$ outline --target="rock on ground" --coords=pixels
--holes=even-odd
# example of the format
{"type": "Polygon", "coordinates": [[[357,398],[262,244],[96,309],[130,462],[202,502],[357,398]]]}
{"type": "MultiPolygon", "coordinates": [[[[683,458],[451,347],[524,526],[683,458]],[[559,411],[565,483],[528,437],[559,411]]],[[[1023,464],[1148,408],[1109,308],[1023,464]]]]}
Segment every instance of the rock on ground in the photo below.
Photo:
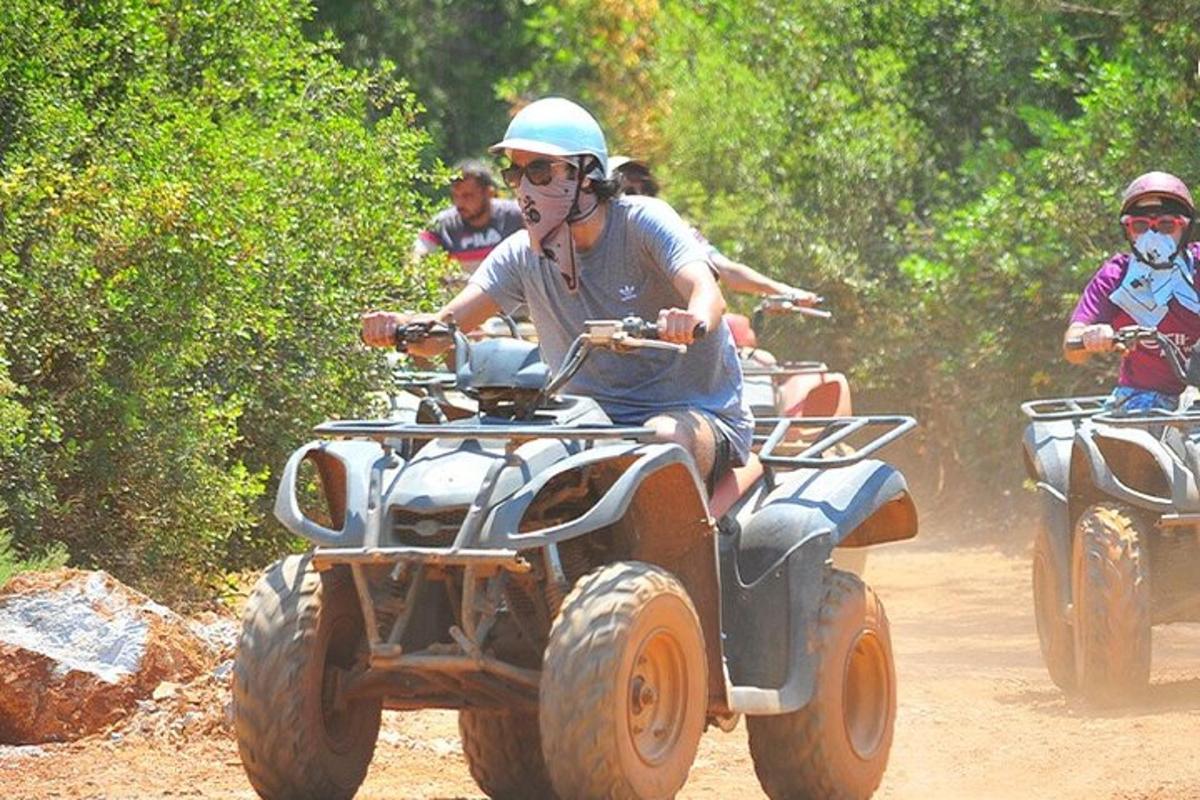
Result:
{"type": "Polygon", "coordinates": [[[214,646],[195,634],[183,618],[104,573],[65,569],[44,573],[19,574],[0,593],[0,744],[26,744],[75,739],[107,728],[130,713],[164,681],[184,682],[212,667],[217,655],[214,646]]]}

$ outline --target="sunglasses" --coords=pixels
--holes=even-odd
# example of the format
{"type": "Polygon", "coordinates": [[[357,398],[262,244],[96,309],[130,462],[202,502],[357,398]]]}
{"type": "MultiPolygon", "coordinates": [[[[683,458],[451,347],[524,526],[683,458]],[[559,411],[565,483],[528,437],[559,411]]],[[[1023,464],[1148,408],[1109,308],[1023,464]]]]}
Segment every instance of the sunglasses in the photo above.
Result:
{"type": "Polygon", "coordinates": [[[506,184],[513,189],[518,188],[523,176],[527,177],[530,183],[537,186],[547,186],[553,178],[555,165],[563,165],[568,180],[576,176],[576,167],[568,162],[546,159],[536,159],[523,166],[512,164],[501,169],[501,174],[506,184]]]}
{"type": "Polygon", "coordinates": [[[1137,216],[1127,215],[1121,218],[1121,223],[1131,236],[1138,236],[1151,230],[1168,235],[1174,235],[1182,231],[1190,224],[1191,220],[1185,216],[1175,215],[1137,216]]]}

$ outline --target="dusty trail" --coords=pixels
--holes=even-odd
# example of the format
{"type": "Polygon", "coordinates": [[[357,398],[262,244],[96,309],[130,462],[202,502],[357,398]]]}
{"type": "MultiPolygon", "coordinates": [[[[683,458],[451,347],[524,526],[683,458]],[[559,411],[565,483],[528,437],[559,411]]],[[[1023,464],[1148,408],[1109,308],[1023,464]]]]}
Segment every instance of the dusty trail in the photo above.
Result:
{"type": "MultiPolygon", "coordinates": [[[[916,542],[875,551],[866,574],[887,605],[897,652],[900,711],[891,763],[878,796],[885,798],[1109,798],[1158,800],[1200,798],[1200,625],[1155,628],[1154,686],[1144,705],[1117,713],[1099,714],[1070,706],[1049,681],[1040,663],[1030,608],[1027,557],[988,548],[965,548],[916,542]]],[[[252,798],[231,741],[209,738],[182,744],[98,740],[48,748],[39,756],[0,747],[0,796],[7,798],[252,798]]],[[[360,797],[374,799],[480,797],[461,760],[454,714],[430,712],[388,716],[373,766],[360,797]]],[[[760,797],[747,751],[743,728],[731,734],[708,732],[682,798],[760,797]]]]}

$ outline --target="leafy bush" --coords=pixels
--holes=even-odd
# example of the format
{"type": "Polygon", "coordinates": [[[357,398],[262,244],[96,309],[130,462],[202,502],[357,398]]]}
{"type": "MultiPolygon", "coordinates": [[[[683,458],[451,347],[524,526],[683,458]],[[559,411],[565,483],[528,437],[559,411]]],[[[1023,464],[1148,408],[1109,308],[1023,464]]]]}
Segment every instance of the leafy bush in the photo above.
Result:
{"type": "Polygon", "coordinates": [[[273,474],[312,424],[325,416],[363,411],[381,364],[357,344],[357,314],[391,296],[419,305],[435,294],[438,276],[408,264],[411,239],[427,213],[420,195],[431,172],[424,166],[429,137],[413,123],[417,107],[401,82],[340,67],[322,46],[306,43],[300,31],[308,4],[292,0],[61,3],[15,0],[0,9],[0,185],[0,354],[8,371],[0,411],[15,433],[0,441],[0,519],[24,553],[52,540],[65,543],[76,563],[109,567],[122,578],[174,594],[195,591],[219,571],[254,564],[288,544],[280,529],[268,523],[273,474]]]}

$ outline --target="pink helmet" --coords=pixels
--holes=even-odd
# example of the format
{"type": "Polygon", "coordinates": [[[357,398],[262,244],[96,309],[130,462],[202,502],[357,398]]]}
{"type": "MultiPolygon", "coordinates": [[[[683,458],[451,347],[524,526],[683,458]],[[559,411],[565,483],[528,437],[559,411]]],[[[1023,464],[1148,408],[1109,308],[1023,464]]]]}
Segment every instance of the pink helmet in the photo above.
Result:
{"type": "Polygon", "coordinates": [[[1195,205],[1187,185],[1179,178],[1171,174],[1158,171],[1152,171],[1135,178],[1124,191],[1122,196],[1121,215],[1125,215],[1138,201],[1150,196],[1155,196],[1176,200],[1187,208],[1189,216],[1195,216],[1195,205]]]}

